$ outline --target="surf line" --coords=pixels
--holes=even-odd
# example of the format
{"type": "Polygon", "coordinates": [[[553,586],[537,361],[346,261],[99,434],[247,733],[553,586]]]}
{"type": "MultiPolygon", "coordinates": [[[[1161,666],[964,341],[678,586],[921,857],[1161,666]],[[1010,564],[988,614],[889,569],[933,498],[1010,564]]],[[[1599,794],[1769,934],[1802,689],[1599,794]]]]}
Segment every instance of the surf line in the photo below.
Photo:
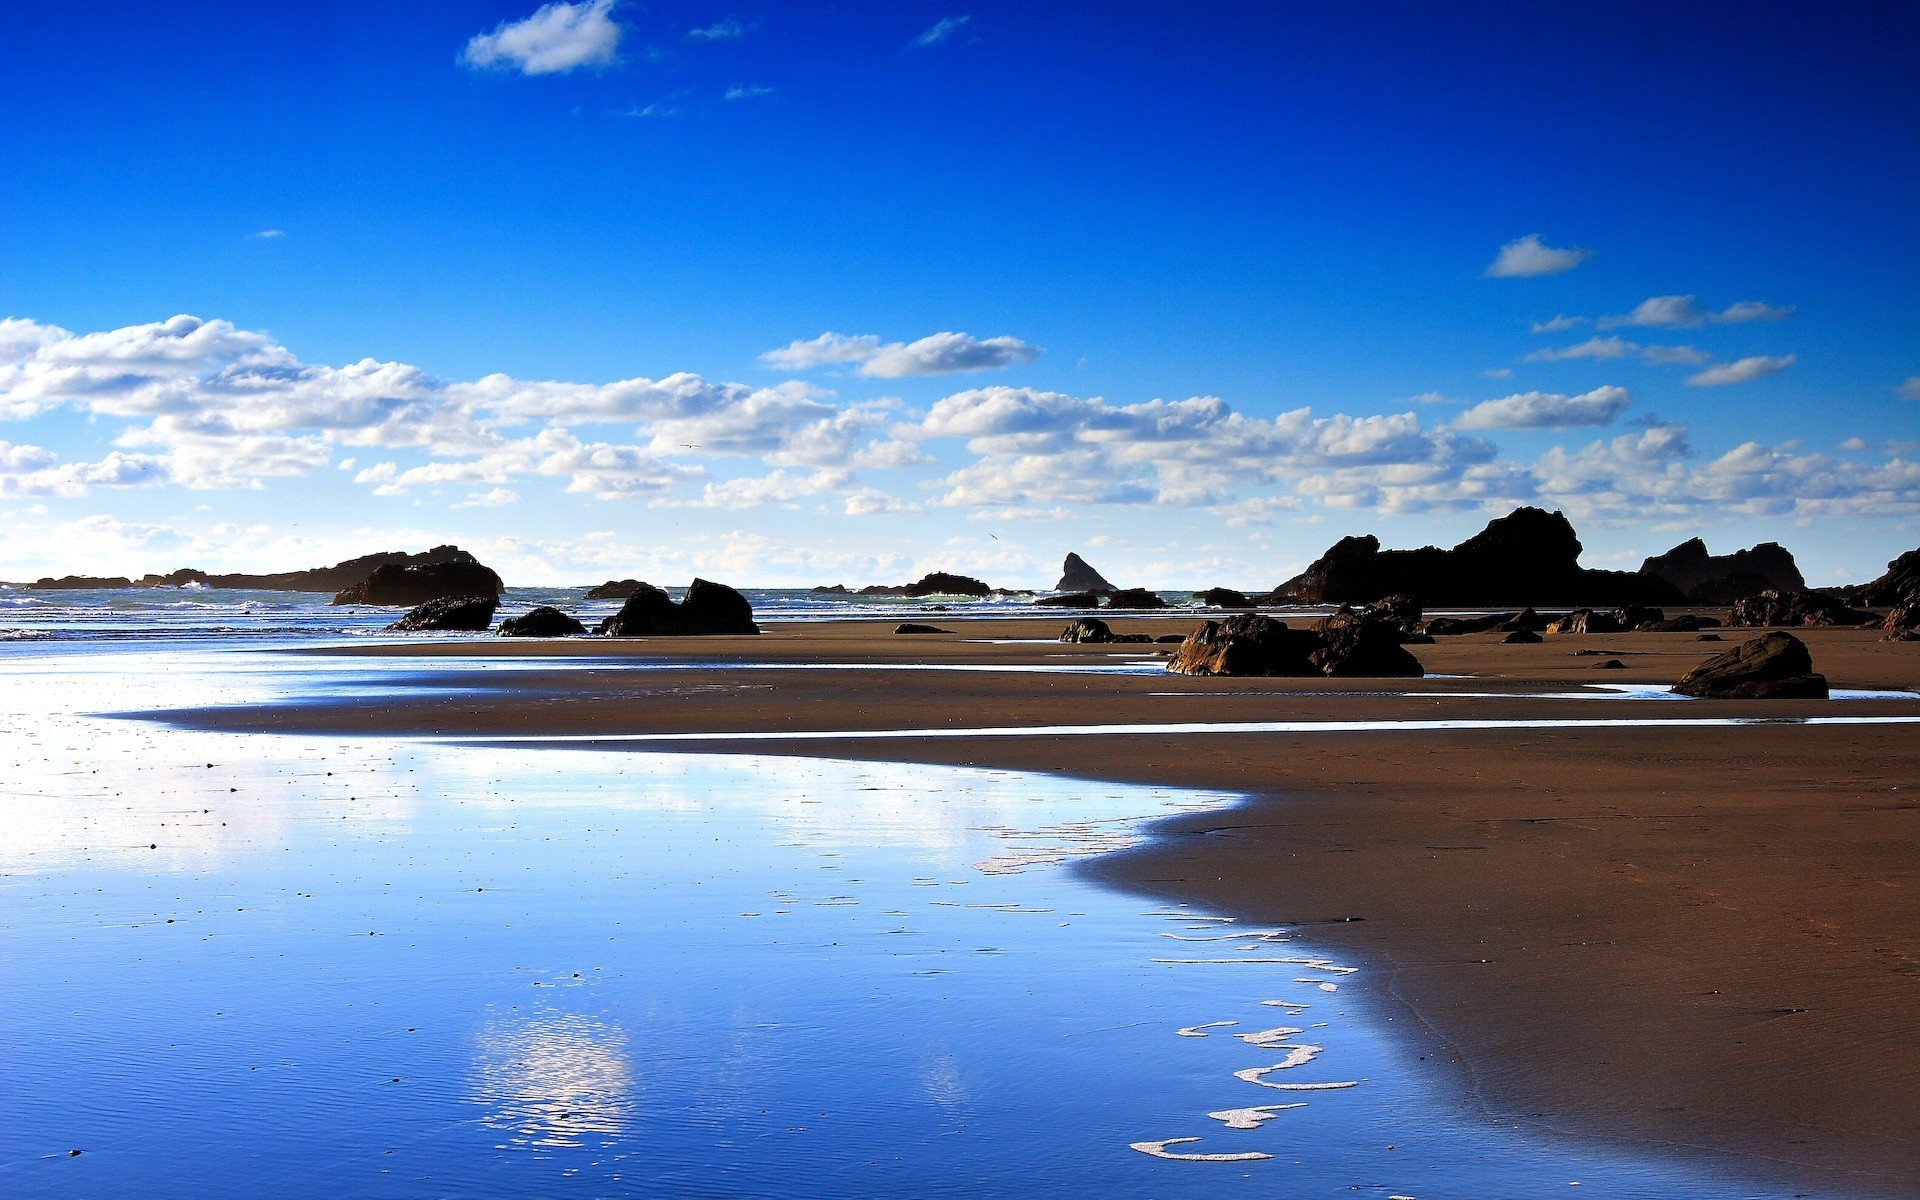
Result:
{"type": "Polygon", "coordinates": [[[494,745],[531,744],[775,742],[1166,735],[1203,734],[1293,734],[1580,729],[1847,726],[1920,724],[1920,715],[1875,716],[1471,719],[1338,721],[1199,722],[808,731],[804,730],[569,734],[524,734],[426,735],[430,740],[494,745]]]}

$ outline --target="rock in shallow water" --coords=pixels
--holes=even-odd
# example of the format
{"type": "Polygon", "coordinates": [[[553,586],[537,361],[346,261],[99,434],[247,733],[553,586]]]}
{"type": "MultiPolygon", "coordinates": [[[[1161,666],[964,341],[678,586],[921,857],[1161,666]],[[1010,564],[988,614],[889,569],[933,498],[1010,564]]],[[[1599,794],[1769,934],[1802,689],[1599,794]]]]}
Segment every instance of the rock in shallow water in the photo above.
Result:
{"type": "Polygon", "coordinates": [[[565,637],[584,636],[587,631],[580,621],[552,606],[541,606],[519,616],[502,620],[497,634],[507,637],[565,637]]]}
{"type": "Polygon", "coordinates": [[[1789,633],[1775,631],[1739,645],[1704,662],[1681,679],[1674,687],[1676,693],[1702,698],[1723,699],[1827,699],[1829,692],[1827,679],[1814,671],[1811,656],[1804,643],[1789,633]]]}
{"type": "Polygon", "coordinates": [[[483,632],[489,628],[498,602],[493,596],[455,596],[431,600],[412,609],[386,628],[391,631],[454,631],[483,632]]]}
{"type": "Polygon", "coordinates": [[[620,611],[602,622],[598,632],[611,637],[759,634],[750,603],[736,589],[701,579],[694,579],[681,603],[676,604],[663,590],[645,585],[624,603],[620,611]]]}

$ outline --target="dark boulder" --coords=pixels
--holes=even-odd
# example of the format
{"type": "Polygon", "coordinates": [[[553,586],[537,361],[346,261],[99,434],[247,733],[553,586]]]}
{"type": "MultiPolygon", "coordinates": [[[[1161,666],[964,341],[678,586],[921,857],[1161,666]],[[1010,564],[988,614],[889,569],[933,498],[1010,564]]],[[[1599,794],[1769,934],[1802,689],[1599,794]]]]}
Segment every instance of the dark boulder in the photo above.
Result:
{"type": "Polygon", "coordinates": [[[1702,633],[1695,640],[1702,642],[1719,642],[1724,640],[1721,635],[1714,633],[1702,633]]]}
{"type": "Polygon", "coordinates": [[[826,595],[849,595],[849,589],[843,584],[814,586],[811,590],[811,594],[826,595]]]}
{"type": "Polygon", "coordinates": [[[1106,622],[1096,617],[1086,617],[1075,621],[1063,630],[1058,640],[1067,643],[1083,643],[1094,644],[1112,642],[1113,638],[1112,631],[1106,622]]]}
{"type": "Polygon", "coordinates": [[[1179,644],[1184,642],[1186,636],[1177,634],[1166,634],[1154,638],[1155,642],[1161,644],[1179,644]]]}
{"type": "Polygon", "coordinates": [[[1718,618],[1694,614],[1687,614],[1638,626],[1638,632],[1696,632],[1700,630],[1719,627],[1723,622],[1718,618]]]}
{"type": "Polygon", "coordinates": [[[695,578],[678,605],[663,590],[646,585],[626,601],[618,613],[602,621],[598,632],[613,637],[728,635],[759,634],[750,603],[732,587],[695,578]]]}
{"type": "Polygon", "coordinates": [[[1810,654],[1801,640],[1786,632],[1773,631],[1710,658],[1687,674],[1673,688],[1679,694],[1714,699],[1826,699],[1829,693],[1826,677],[1814,672],[1810,654]]]}
{"type": "Polygon", "coordinates": [[[498,602],[492,595],[466,595],[436,598],[418,605],[386,628],[391,631],[455,631],[484,632],[489,628],[498,602]]]}
{"type": "Polygon", "coordinates": [[[587,631],[582,623],[570,615],[552,606],[539,606],[519,616],[501,620],[497,634],[506,637],[571,637],[584,636],[587,631]]]}
{"type": "Polygon", "coordinates": [[[1041,597],[1034,601],[1036,606],[1045,607],[1084,608],[1091,609],[1099,606],[1099,596],[1086,592],[1075,592],[1065,594],[1041,597]]]}
{"type": "Polygon", "coordinates": [[[1415,550],[1383,550],[1373,535],[1343,538],[1300,575],[1275,589],[1274,595],[1294,603],[1368,603],[1399,591],[1428,607],[1449,606],[1472,607],[1516,603],[1531,605],[1604,605],[1680,603],[1684,596],[1670,583],[1655,575],[1583,569],[1577,561],[1583,547],[1563,514],[1521,507],[1450,550],[1430,546],[1415,550]]]}
{"type": "Polygon", "coordinates": [[[1902,604],[1910,600],[1920,600],[1920,548],[1905,553],[1890,562],[1885,574],[1860,588],[1854,598],[1857,603],[1879,606],[1892,606],[1902,604]]]}
{"type": "Polygon", "coordinates": [[[1855,626],[1879,623],[1881,619],[1877,614],[1853,608],[1838,597],[1823,592],[1789,592],[1767,591],[1738,602],[1730,609],[1727,624],[1734,627],[1855,626]]]}
{"type": "Polygon", "coordinates": [[[1421,677],[1425,672],[1419,661],[1401,645],[1409,630],[1400,622],[1405,610],[1397,614],[1388,602],[1357,610],[1344,608],[1324,620],[1318,630],[1324,644],[1309,655],[1309,660],[1322,674],[1333,677],[1421,677]]]}
{"type": "Polygon", "coordinates": [[[1616,658],[1609,658],[1594,664],[1593,669],[1602,670],[1618,670],[1627,669],[1626,664],[1616,658]]]}
{"type": "Polygon", "coordinates": [[[1767,576],[1751,571],[1735,571],[1702,581],[1687,590],[1688,602],[1698,605],[1730,605],[1747,598],[1776,588],[1775,582],[1767,576]]]}
{"type": "Polygon", "coordinates": [[[120,589],[135,586],[128,577],[95,577],[70,575],[62,577],[43,577],[23,586],[28,590],[75,590],[120,589]]]}
{"type": "Polygon", "coordinates": [[[1220,621],[1208,621],[1183,641],[1166,664],[1169,672],[1202,676],[1312,676],[1322,672],[1308,657],[1323,646],[1323,639],[1317,634],[1289,629],[1287,625],[1263,614],[1245,613],[1220,621]]]}
{"type": "MultiPolygon", "coordinates": [[[[1692,590],[1704,584],[1733,575],[1754,576],[1766,581],[1761,589],[1804,590],[1807,585],[1791,553],[1776,542],[1764,543],[1726,555],[1712,557],[1702,539],[1692,538],[1661,555],[1645,559],[1639,573],[1664,578],[1691,599],[1692,590]]],[[[1695,600],[1699,603],[1732,602],[1726,601],[1695,600]]]]}
{"type": "Polygon", "coordinates": [[[1625,631],[1616,614],[1590,609],[1577,609],[1549,625],[1547,632],[1558,635],[1571,634],[1616,633],[1625,631]]]}
{"type": "Polygon", "coordinates": [[[993,590],[982,581],[969,577],[942,572],[932,572],[913,584],[906,585],[901,594],[911,598],[932,595],[959,595],[979,597],[986,597],[993,590]]]}
{"type": "Polygon", "coordinates": [[[909,622],[898,624],[893,632],[897,635],[938,634],[952,633],[948,630],[931,625],[909,622]]]}
{"type": "Polygon", "coordinates": [[[1254,607],[1254,601],[1238,590],[1224,587],[1213,587],[1196,594],[1195,599],[1199,604],[1210,607],[1245,609],[1254,607]]]}
{"type": "Polygon", "coordinates": [[[1143,633],[1131,633],[1127,634],[1114,634],[1110,641],[1115,644],[1151,644],[1155,642],[1155,638],[1151,635],[1143,633]]]}
{"type": "Polygon", "coordinates": [[[1069,553],[1064,560],[1062,575],[1054,590],[1061,592],[1111,592],[1117,589],[1076,553],[1069,553]]]}
{"type": "Polygon", "coordinates": [[[589,600],[624,600],[632,596],[641,589],[650,585],[636,579],[608,580],[590,589],[584,597],[589,600]]]}
{"type": "Polygon", "coordinates": [[[1165,601],[1154,592],[1143,588],[1129,588],[1115,591],[1108,597],[1106,607],[1117,609],[1155,609],[1167,607],[1165,601]]]}
{"type": "Polygon", "coordinates": [[[1468,617],[1437,617],[1428,619],[1419,626],[1422,632],[1435,636],[1455,636],[1501,630],[1506,628],[1518,619],[1521,614],[1509,613],[1494,613],[1468,617]]]}
{"type": "Polygon", "coordinates": [[[442,561],[410,566],[389,563],[375,568],[366,579],[339,592],[331,602],[335,605],[359,604],[365,605],[418,606],[432,600],[451,597],[488,596],[497,601],[503,589],[500,577],[490,568],[470,559],[442,561]]]}
{"type": "Polygon", "coordinates": [[[1502,632],[1514,632],[1521,631],[1538,633],[1544,632],[1550,623],[1546,618],[1541,617],[1533,608],[1529,607],[1497,627],[1502,632]]]}
{"type": "Polygon", "coordinates": [[[1505,635],[1502,641],[1506,644],[1535,644],[1542,643],[1544,639],[1541,634],[1525,629],[1517,629],[1505,635]]]}
{"type": "Polygon", "coordinates": [[[1618,613],[1618,619],[1622,630],[1635,631],[1667,620],[1664,611],[1659,608],[1640,605],[1629,605],[1618,613]]]}

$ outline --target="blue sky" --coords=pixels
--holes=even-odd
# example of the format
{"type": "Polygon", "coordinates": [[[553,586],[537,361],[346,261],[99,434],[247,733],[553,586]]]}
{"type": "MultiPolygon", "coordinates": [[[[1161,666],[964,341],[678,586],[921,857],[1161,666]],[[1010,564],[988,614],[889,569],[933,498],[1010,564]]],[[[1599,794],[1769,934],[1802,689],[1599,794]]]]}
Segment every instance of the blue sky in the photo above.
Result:
{"type": "Polygon", "coordinates": [[[1598,565],[1628,565],[1697,533],[1718,551],[1773,538],[1797,551],[1815,582],[1864,577],[1920,539],[1919,19],[1908,5],[1650,7],[1544,12],[1537,6],[1194,6],[533,4],[73,6],[29,1],[0,9],[0,37],[18,53],[0,87],[0,573],[295,567],[383,548],[459,541],[521,583],[707,575],[743,583],[870,582],[952,567],[1007,584],[1047,584],[1068,549],[1129,584],[1272,586],[1344,533],[1376,531],[1391,544],[1452,543],[1519,502],[1567,509],[1598,565]]]}

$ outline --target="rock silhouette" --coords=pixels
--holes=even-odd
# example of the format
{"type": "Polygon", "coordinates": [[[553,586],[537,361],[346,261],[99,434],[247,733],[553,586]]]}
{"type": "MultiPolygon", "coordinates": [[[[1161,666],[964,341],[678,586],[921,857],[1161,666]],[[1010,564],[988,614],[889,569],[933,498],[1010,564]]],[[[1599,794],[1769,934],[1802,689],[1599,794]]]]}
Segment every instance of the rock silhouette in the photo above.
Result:
{"type": "Polygon", "coordinates": [[[1673,687],[1677,693],[1702,698],[1725,699],[1827,699],[1829,692],[1827,679],[1814,671],[1811,656],[1804,643],[1789,633],[1775,630],[1708,659],[1685,676],[1673,687]]]}
{"type": "Polygon", "coordinates": [[[601,622],[599,633],[614,637],[673,636],[759,634],[750,603],[735,588],[696,578],[678,605],[661,589],[646,585],[625,602],[619,612],[601,622]]]}
{"type": "Polygon", "coordinates": [[[409,566],[391,563],[376,567],[366,579],[337,593],[331,603],[335,605],[357,604],[370,605],[417,606],[436,599],[481,595],[497,600],[503,589],[499,575],[469,557],[409,566]]]}
{"type": "Polygon", "coordinates": [[[1054,590],[1060,592],[1111,592],[1117,590],[1110,582],[1076,553],[1069,553],[1063,563],[1062,575],[1054,590]]]}
{"type": "Polygon", "coordinates": [[[1805,590],[1806,583],[1791,553],[1777,542],[1768,542],[1721,556],[1710,555],[1704,541],[1696,537],[1682,543],[1663,554],[1645,559],[1639,573],[1661,577],[1690,597],[1696,587],[1737,575],[1758,577],[1767,581],[1760,590],[1770,588],[1785,591],[1805,590]]]}
{"type": "Polygon", "coordinates": [[[552,606],[539,606],[522,615],[501,621],[497,634],[506,637],[569,637],[586,635],[586,629],[580,621],[552,606]]]}
{"type": "Polygon", "coordinates": [[[489,628],[497,605],[497,599],[490,595],[468,595],[436,598],[418,605],[386,628],[391,631],[454,631],[483,632],[489,628]]]}

